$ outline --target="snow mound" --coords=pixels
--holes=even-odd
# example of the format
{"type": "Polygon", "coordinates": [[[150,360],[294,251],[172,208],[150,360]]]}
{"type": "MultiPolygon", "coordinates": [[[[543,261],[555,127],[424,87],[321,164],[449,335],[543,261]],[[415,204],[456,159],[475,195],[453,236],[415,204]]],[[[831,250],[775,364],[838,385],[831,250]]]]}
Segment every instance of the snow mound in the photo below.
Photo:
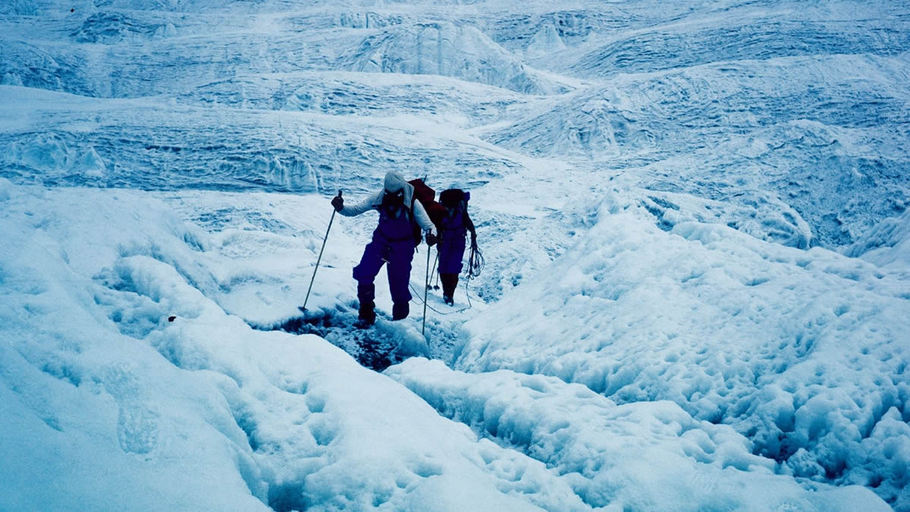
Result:
{"type": "Polygon", "coordinates": [[[809,224],[791,207],[773,194],[765,192],[753,191],[748,200],[743,200],[741,204],[701,198],[687,194],[646,190],[636,192],[640,196],[639,204],[654,217],[656,226],[665,231],[670,231],[678,224],[690,222],[703,223],[708,222],[722,224],[762,240],[781,244],[786,246],[807,249],[813,243],[814,237],[809,224]]]}
{"type": "Polygon", "coordinates": [[[137,192],[22,187],[0,179],[3,207],[0,224],[10,243],[0,246],[0,334],[9,342],[0,347],[0,410],[3,414],[0,509],[142,508],[149,510],[466,510],[588,510],[567,483],[556,477],[539,461],[479,438],[466,427],[442,418],[426,402],[395,382],[362,367],[342,351],[318,337],[256,331],[210,299],[218,259],[208,235],[198,234],[196,243],[187,243],[187,229],[163,202],[137,192]],[[82,212],[78,220],[68,218],[73,210],[82,212]]]}
{"type": "Polygon", "coordinates": [[[556,155],[591,156],[600,159],[623,152],[633,152],[652,147],[656,137],[648,126],[638,127],[632,113],[622,108],[622,102],[613,90],[606,90],[599,94],[588,91],[563,100],[542,113],[520,121],[499,132],[490,135],[489,140],[494,143],[527,151],[532,154],[552,156],[556,155]]]}
{"type": "MultiPolygon", "coordinates": [[[[103,264],[117,259],[117,241],[132,238],[137,231],[165,240],[173,237],[169,227],[151,223],[136,231],[134,211],[118,200],[98,201],[99,193],[48,193],[39,189],[11,186],[6,182],[0,226],[7,241],[0,248],[0,330],[5,341],[0,352],[0,411],[6,419],[0,426],[3,488],[0,508],[12,510],[62,510],[76,507],[160,510],[193,509],[264,510],[264,487],[241,429],[235,423],[221,393],[205,377],[175,368],[147,345],[121,335],[99,306],[105,292],[90,277],[103,264]],[[85,225],[69,221],[71,208],[77,205],[85,225]],[[129,228],[130,232],[99,229],[99,225],[129,228]],[[73,230],[82,233],[82,242],[74,242],[73,230]]],[[[164,317],[138,312],[143,320],[162,329],[168,324],[164,317]]],[[[146,214],[166,215],[152,207],[146,214]]],[[[141,201],[129,201],[136,208],[141,201]]]]}
{"type": "Polygon", "coordinates": [[[762,242],[720,225],[682,222],[665,233],[650,222],[648,213],[618,193],[606,199],[594,226],[577,244],[467,325],[473,336],[456,362],[457,369],[474,373],[504,369],[530,374],[544,374],[584,385],[620,403],[673,400],[695,418],[730,425],[753,442],[752,452],[781,462],[781,471],[829,482],[868,484],[887,497],[905,487],[905,473],[864,448],[874,430],[893,407],[906,420],[910,388],[903,376],[908,360],[906,333],[910,330],[910,285],[904,276],[821,249],[800,251],[762,242]]]}
{"type": "Polygon", "coordinates": [[[845,250],[845,254],[855,257],[859,256],[873,262],[878,265],[886,267],[890,266],[899,269],[910,269],[910,209],[899,216],[886,219],[876,225],[845,250]]]}
{"type": "Polygon", "coordinates": [[[526,55],[531,58],[536,57],[542,57],[565,48],[565,44],[554,24],[550,23],[545,23],[534,34],[531,38],[526,49],[526,55]]]}
{"type": "Polygon", "coordinates": [[[543,462],[571,485],[577,494],[592,508],[609,506],[609,510],[782,510],[786,508],[829,510],[886,510],[890,509],[869,491],[860,487],[805,489],[789,477],[774,475],[774,461],[750,454],[751,443],[728,427],[694,419],[673,402],[661,401],[620,405],[580,385],[538,375],[524,375],[504,370],[480,374],[466,374],[448,369],[441,362],[415,358],[387,369],[386,374],[406,385],[444,415],[464,423],[502,445],[515,448],[543,462]],[[757,507],[754,496],[764,496],[767,501],[757,507]]]}

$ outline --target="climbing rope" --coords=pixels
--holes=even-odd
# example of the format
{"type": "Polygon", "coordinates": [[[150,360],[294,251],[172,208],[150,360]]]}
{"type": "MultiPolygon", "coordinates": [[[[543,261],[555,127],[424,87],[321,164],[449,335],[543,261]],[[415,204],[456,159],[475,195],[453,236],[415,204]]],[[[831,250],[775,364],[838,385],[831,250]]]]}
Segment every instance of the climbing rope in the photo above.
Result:
{"type": "MultiPolygon", "coordinates": [[[[468,266],[463,288],[466,296],[468,306],[457,310],[441,311],[428,304],[428,302],[420,298],[420,292],[415,288],[413,284],[409,283],[409,287],[412,293],[412,302],[421,306],[423,306],[440,315],[447,315],[464,311],[472,308],[473,304],[470,297],[469,289],[470,281],[480,275],[486,262],[474,238],[471,243],[471,248],[468,259],[468,266]]],[[[433,264],[433,272],[435,272],[438,261],[438,250],[437,257],[433,264]]],[[[429,278],[424,285],[429,289],[429,278]]],[[[426,289],[423,294],[426,295],[426,289]]],[[[429,271],[429,263],[427,266],[429,271]]]]}
{"type": "Polygon", "coordinates": [[[420,297],[420,292],[415,288],[413,284],[409,284],[409,287],[412,293],[412,297],[411,301],[418,305],[423,306],[425,303],[427,308],[436,313],[444,316],[465,311],[472,308],[470,297],[468,297],[469,306],[464,308],[445,311],[437,309],[422,300],[420,297]]]}
{"type": "Polygon", "coordinates": [[[484,268],[485,262],[483,255],[478,246],[475,237],[471,242],[471,249],[468,260],[468,272],[467,276],[469,280],[478,277],[484,268]]]}

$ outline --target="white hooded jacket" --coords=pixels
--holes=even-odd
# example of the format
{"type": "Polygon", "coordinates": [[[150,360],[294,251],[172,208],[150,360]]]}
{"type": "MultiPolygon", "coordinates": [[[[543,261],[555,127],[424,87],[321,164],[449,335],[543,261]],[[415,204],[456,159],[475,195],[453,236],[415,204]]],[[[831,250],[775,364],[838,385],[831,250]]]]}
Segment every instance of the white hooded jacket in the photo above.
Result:
{"type": "Polygon", "coordinates": [[[404,189],[404,205],[411,205],[413,200],[413,217],[424,232],[433,232],[434,226],[427,213],[420,201],[414,200],[414,187],[410,184],[399,174],[389,170],[385,177],[383,189],[372,195],[360,203],[350,206],[346,205],[338,212],[345,216],[356,216],[372,209],[377,208],[382,204],[382,199],[385,192],[394,193],[404,189]]]}

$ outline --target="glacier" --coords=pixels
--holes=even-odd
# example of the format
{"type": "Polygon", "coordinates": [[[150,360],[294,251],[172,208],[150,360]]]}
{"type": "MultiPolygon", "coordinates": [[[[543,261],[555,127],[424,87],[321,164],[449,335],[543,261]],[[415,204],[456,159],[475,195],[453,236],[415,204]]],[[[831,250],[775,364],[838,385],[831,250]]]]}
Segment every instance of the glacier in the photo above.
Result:
{"type": "MultiPolygon", "coordinates": [[[[0,461],[0,510],[183,510],[910,511],[910,153],[910,7],[899,2],[741,0],[516,2],[512,0],[421,1],[218,0],[9,0],[0,5],[0,461]],[[421,336],[424,280],[434,254],[421,246],[413,261],[411,318],[362,332],[350,329],[358,305],[351,273],[376,219],[332,217],[329,197],[358,198],[378,188],[387,170],[422,178],[435,188],[465,187],[486,263],[479,278],[462,281],[451,309],[431,289],[421,336]],[[299,312],[327,234],[306,317],[299,312]]],[[[383,318],[391,309],[387,281],[379,275],[376,302],[383,318]]]]}

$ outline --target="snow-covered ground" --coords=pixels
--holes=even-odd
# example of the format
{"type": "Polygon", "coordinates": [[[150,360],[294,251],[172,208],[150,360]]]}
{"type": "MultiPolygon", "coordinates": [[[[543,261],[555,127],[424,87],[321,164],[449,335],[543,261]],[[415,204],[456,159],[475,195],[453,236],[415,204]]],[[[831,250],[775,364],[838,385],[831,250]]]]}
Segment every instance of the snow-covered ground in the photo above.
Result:
{"type": "Polygon", "coordinates": [[[307,510],[910,511],[910,152],[910,8],[899,2],[567,2],[371,2],[160,0],[11,0],[0,5],[0,461],[0,510],[307,510]],[[355,331],[356,297],[351,273],[376,219],[333,216],[327,199],[339,189],[351,200],[377,188],[388,170],[423,178],[434,188],[467,187],[486,265],[479,279],[463,280],[451,309],[431,290],[425,336],[420,333],[429,252],[422,245],[413,261],[411,318],[392,324],[386,279],[377,279],[380,322],[370,331],[355,331]],[[304,317],[300,312],[330,220],[332,226],[304,317]]]}

